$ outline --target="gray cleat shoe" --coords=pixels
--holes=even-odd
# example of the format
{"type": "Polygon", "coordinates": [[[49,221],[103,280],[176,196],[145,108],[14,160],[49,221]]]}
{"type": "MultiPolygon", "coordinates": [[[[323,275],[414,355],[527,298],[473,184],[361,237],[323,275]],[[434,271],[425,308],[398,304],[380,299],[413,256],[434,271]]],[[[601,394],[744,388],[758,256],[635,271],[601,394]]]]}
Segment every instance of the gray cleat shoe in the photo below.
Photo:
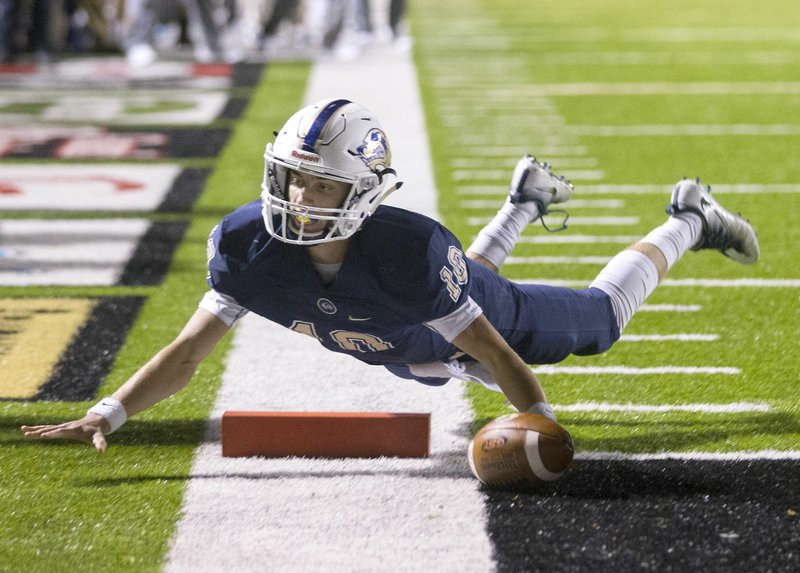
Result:
{"type": "Polygon", "coordinates": [[[509,193],[509,201],[514,204],[532,202],[536,203],[540,214],[547,214],[549,204],[554,203],[561,203],[570,199],[574,186],[562,176],[557,176],[551,172],[549,164],[540,162],[530,155],[526,155],[517,162],[511,181],[509,193]]]}
{"type": "Polygon", "coordinates": [[[699,215],[703,223],[703,235],[701,241],[691,250],[710,249],[718,250],[728,257],[742,264],[753,264],[758,260],[760,252],[757,234],[748,221],[739,215],[735,215],[727,210],[712,197],[710,187],[704,187],[698,179],[692,180],[684,179],[678,182],[672,194],[671,202],[665,210],[671,215],[687,212],[692,212],[699,215]]]}

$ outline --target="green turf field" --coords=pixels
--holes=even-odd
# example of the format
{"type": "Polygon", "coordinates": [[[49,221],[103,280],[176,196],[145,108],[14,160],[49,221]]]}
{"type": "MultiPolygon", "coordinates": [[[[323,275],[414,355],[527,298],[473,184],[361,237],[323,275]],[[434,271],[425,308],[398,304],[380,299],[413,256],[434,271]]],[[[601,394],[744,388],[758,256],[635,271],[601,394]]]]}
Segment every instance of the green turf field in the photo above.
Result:
{"type": "MultiPolygon", "coordinates": [[[[800,59],[796,26],[800,17],[787,1],[756,6],[742,1],[704,7],[697,3],[547,2],[486,2],[440,2],[441,10],[415,19],[418,40],[416,58],[420,72],[442,210],[447,224],[467,243],[491,216],[502,196],[517,149],[526,149],[573,178],[575,207],[567,207],[576,223],[562,235],[641,237],[662,221],[671,188],[682,176],[699,177],[717,189],[723,204],[748,216],[759,232],[763,257],[756,266],[742,267],[713,252],[690,253],[675,266],[648,304],[699,306],[695,312],[642,312],[632,321],[625,334],[654,335],[697,334],[706,340],[623,340],[601,357],[568,359],[563,367],[692,367],[733,369],[737,373],[557,373],[541,375],[551,402],[691,407],[740,403],[758,404],[758,410],[732,413],[686,411],[624,412],[601,408],[563,412],[558,418],[572,430],[579,450],[635,452],[690,451],[720,452],[796,449],[800,443],[797,400],[800,360],[790,348],[800,329],[800,311],[795,250],[800,199],[795,151],[800,143],[800,59]],[[579,221],[588,217],[639,218],[612,226],[579,221]],[[757,279],[756,286],[736,286],[735,279],[757,279]],[[694,285],[682,286],[689,279],[717,279],[694,285]]],[[[624,243],[518,243],[514,257],[545,257],[528,264],[507,264],[502,272],[516,279],[570,281],[570,287],[589,283],[604,263],[578,262],[578,257],[612,257],[624,243]]],[[[480,388],[471,389],[482,419],[505,410],[500,398],[480,388]]],[[[524,234],[532,240],[548,234],[535,225],[524,234]]]]}
{"type": "MultiPolygon", "coordinates": [[[[60,571],[159,570],[177,519],[194,449],[202,439],[206,419],[218,387],[228,342],[224,342],[200,368],[190,388],[134,420],[113,437],[114,445],[103,456],[82,445],[54,443],[32,445],[25,443],[17,427],[24,424],[66,421],[82,413],[91,403],[0,402],[0,510],[4,516],[0,524],[0,571],[60,571]]],[[[157,287],[76,288],[72,287],[0,288],[0,297],[49,296],[146,295],[146,303],[100,395],[110,394],[150,357],[176,335],[205,291],[206,240],[209,232],[223,214],[258,195],[262,169],[263,135],[282,123],[302,102],[308,65],[272,65],[253,94],[247,113],[239,122],[190,218],[191,224],[164,284],[157,287]]]]}
{"type": "MultiPolygon", "coordinates": [[[[644,335],[689,333],[715,336],[707,341],[621,342],[605,356],[567,360],[567,367],[699,367],[735,369],[733,374],[542,374],[551,401],[557,405],[587,404],[678,406],[749,404],[757,407],[733,414],[686,411],[626,412],[610,409],[563,410],[558,419],[572,431],[580,452],[726,452],[800,449],[800,410],[797,405],[799,360],[793,347],[800,328],[799,272],[793,260],[799,231],[794,222],[800,212],[800,177],[795,158],[800,138],[800,15],[791,2],[664,2],[568,1],[553,2],[446,0],[431,11],[423,1],[412,6],[415,49],[436,172],[441,214],[465,244],[481,226],[501,200],[520,147],[551,161],[557,171],[574,172],[575,200],[613,201],[569,208],[572,217],[639,217],[635,223],[622,227],[576,223],[561,235],[642,235],[661,221],[671,186],[682,176],[699,176],[720,190],[722,203],[747,214],[760,233],[763,259],[754,267],[741,267],[714,253],[689,254],[670,272],[669,280],[716,279],[724,286],[665,284],[647,304],[694,306],[694,312],[644,312],[632,321],[627,333],[644,335]],[[736,286],[735,279],[758,279],[757,286],[736,286]]],[[[0,571],[159,571],[178,515],[194,448],[200,441],[227,351],[223,344],[202,367],[192,385],[180,395],[138,417],[113,436],[110,450],[101,456],[81,445],[24,443],[17,428],[20,424],[68,420],[85,410],[88,404],[0,401],[0,571]]],[[[192,215],[190,227],[165,283],[158,287],[82,288],[0,287],[0,297],[145,295],[146,303],[101,394],[109,394],[176,333],[204,290],[205,239],[221,214],[256,195],[261,177],[263,141],[301,104],[308,68],[305,64],[271,65],[234,133],[192,215]]],[[[513,278],[589,282],[602,264],[509,264],[503,271],[513,278]]],[[[513,255],[521,257],[611,257],[623,244],[524,244],[513,255]]],[[[506,411],[501,398],[476,387],[469,389],[480,421],[506,411]]],[[[542,228],[531,228],[525,237],[545,236],[542,228]]]]}

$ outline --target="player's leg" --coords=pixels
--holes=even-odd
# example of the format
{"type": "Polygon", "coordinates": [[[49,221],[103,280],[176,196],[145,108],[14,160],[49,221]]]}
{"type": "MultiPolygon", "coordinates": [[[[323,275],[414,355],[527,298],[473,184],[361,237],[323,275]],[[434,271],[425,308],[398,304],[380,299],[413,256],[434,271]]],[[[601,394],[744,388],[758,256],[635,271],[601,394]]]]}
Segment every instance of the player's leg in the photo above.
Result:
{"type": "Polygon", "coordinates": [[[524,228],[547,212],[548,206],[552,203],[560,203],[568,200],[572,192],[572,184],[563,178],[552,173],[548,164],[539,162],[529,154],[518,161],[513,174],[507,199],[492,221],[484,227],[466,253],[468,257],[497,272],[511,251],[524,228]]]}
{"type": "Polygon", "coordinates": [[[740,263],[749,264],[755,263],[759,256],[759,247],[756,233],[747,220],[728,211],[711,196],[710,188],[703,187],[698,180],[682,180],[676,185],[667,212],[671,215],[664,224],[654,229],[640,241],[614,257],[600,273],[590,286],[601,289],[609,295],[621,332],[644,301],[653,291],[665,274],[687,250],[714,249],[740,263]]]}

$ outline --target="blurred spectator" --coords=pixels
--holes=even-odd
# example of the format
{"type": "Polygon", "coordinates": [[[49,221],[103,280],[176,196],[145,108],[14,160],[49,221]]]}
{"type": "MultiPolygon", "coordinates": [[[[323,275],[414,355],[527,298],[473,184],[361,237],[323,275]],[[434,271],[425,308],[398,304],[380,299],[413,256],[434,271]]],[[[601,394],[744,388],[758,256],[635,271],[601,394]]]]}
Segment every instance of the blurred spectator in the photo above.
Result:
{"type": "Polygon", "coordinates": [[[355,59],[373,43],[381,44],[391,42],[404,49],[410,46],[410,41],[404,29],[406,4],[405,0],[328,0],[328,12],[325,19],[327,23],[322,45],[323,49],[342,59],[355,59]]]}
{"type": "Polygon", "coordinates": [[[244,58],[244,50],[250,50],[256,59],[278,57],[312,57],[319,51],[344,59],[355,59],[371,45],[391,43],[407,48],[411,44],[404,23],[407,0],[0,0],[0,63],[30,56],[38,62],[50,62],[64,51],[75,53],[123,51],[131,67],[145,67],[158,59],[158,53],[179,49],[179,45],[190,45],[195,61],[204,62],[220,61],[235,62],[244,58]]]}
{"type": "Polygon", "coordinates": [[[120,15],[122,8],[122,0],[65,0],[64,8],[67,28],[66,41],[66,47],[69,51],[78,52],[118,52],[121,48],[120,39],[122,35],[120,20],[120,15]]]}
{"type": "Polygon", "coordinates": [[[12,41],[11,34],[13,27],[10,20],[12,12],[12,8],[13,0],[0,0],[0,63],[13,60],[13,49],[11,45],[12,41]]]}
{"type": "Polygon", "coordinates": [[[14,61],[24,52],[33,52],[36,62],[47,63],[53,60],[55,53],[54,41],[60,35],[57,26],[62,22],[57,11],[63,11],[62,3],[57,0],[1,0],[3,4],[3,22],[2,26],[3,40],[3,61],[14,61]]]}
{"type": "Polygon", "coordinates": [[[188,37],[192,47],[195,60],[204,63],[215,61],[235,62],[243,57],[234,35],[230,35],[226,38],[221,37],[226,28],[237,25],[237,3],[228,0],[221,2],[213,0],[181,0],[180,3],[150,0],[125,0],[125,16],[127,32],[125,43],[125,50],[128,63],[135,68],[150,65],[158,56],[154,45],[156,25],[181,21],[185,23],[182,33],[175,39],[188,37]]]}

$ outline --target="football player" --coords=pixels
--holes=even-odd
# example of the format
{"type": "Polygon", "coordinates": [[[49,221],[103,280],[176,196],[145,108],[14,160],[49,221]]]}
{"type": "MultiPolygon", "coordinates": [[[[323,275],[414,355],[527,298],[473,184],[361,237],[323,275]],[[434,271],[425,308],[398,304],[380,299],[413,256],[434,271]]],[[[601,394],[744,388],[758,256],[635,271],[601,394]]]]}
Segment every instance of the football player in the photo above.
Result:
{"type": "Polygon", "coordinates": [[[90,409],[84,417],[66,424],[22,427],[27,438],[73,438],[106,448],[106,436],[131,416],[174,394],[188,383],[199,363],[243,314],[250,312],[317,339],[324,347],[374,365],[382,365],[400,377],[438,386],[453,377],[472,380],[504,393],[516,409],[555,418],[539,382],[528,364],[558,363],[570,354],[587,355],[607,351],[670,267],[689,249],[715,249],[743,264],[755,263],[760,253],[756,233],[747,221],[726,211],[697,180],[681,180],[674,189],[665,223],[613,258],[585,290],[515,283],[497,273],[525,226],[547,213],[550,205],[568,201],[573,185],[552,173],[547,165],[527,155],[516,164],[506,202],[465,253],[457,238],[440,223],[416,213],[380,204],[398,187],[387,137],[376,118],[360,105],[341,99],[320,101],[295,113],[266,148],[261,197],[226,216],[209,236],[208,291],[181,333],[113,394],[90,409]]]}

